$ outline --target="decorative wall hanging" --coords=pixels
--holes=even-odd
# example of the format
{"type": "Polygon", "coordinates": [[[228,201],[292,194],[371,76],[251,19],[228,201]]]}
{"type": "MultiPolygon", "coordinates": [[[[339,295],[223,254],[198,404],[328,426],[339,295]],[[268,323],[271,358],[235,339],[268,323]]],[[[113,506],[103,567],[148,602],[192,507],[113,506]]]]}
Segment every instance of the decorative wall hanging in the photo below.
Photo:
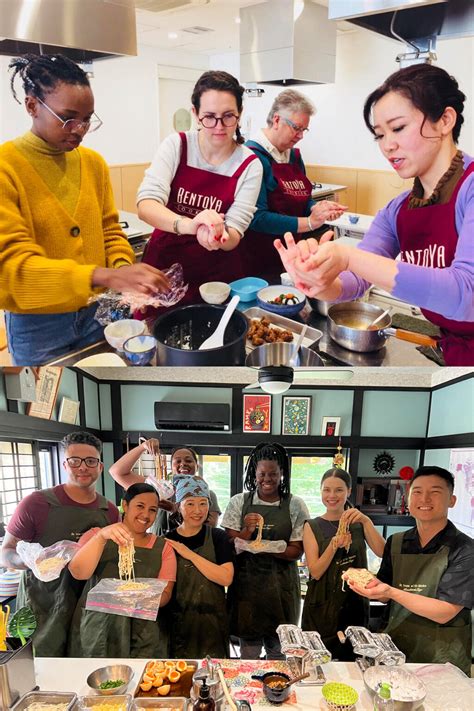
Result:
{"type": "Polygon", "coordinates": [[[62,373],[62,368],[55,366],[45,366],[39,368],[39,377],[36,384],[36,401],[28,404],[27,415],[38,417],[45,419],[50,419],[52,414],[62,373]]]}
{"type": "Polygon", "coordinates": [[[321,436],[338,436],[340,427],[341,417],[322,417],[322,427],[321,436]]]}
{"type": "Polygon", "coordinates": [[[333,463],[335,467],[340,468],[344,468],[344,456],[342,453],[341,438],[339,438],[339,442],[337,447],[337,451],[333,458],[333,463]]]}
{"type": "Polygon", "coordinates": [[[243,432],[253,432],[270,433],[271,417],[271,395],[243,395],[243,432]]]}
{"type": "Polygon", "coordinates": [[[311,397],[283,397],[282,426],[282,435],[309,435],[309,429],[311,402],[311,397]]]}
{"type": "Polygon", "coordinates": [[[374,459],[373,466],[375,472],[380,475],[385,475],[389,474],[393,471],[395,464],[395,460],[393,456],[388,452],[384,451],[376,455],[374,459]]]}

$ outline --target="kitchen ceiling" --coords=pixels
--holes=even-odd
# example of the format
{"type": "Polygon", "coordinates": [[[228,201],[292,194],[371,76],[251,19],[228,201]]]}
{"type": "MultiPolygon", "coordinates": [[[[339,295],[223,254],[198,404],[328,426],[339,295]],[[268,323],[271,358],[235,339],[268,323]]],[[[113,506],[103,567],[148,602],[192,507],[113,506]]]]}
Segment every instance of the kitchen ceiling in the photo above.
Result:
{"type": "MultiPolygon", "coordinates": [[[[136,0],[137,40],[139,45],[145,45],[164,50],[181,49],[206,55],[239,51],[239,25],[236,21],[239,17],[239,9],[253,5],[271,2],[271,0],[163,0],[136,0]],[[169,9],[162,11],[154,11],[142,8],[159,8],[164,6],[169,9]],[[177,37],[168,37],[174,33],[177,37]]],[[[338,31],[356,31],[348,22],[337,23],[338,31]]],[[[329,0],[305,0],[327,7],[329,0]]]]}
{"type": "MultiPolygon", "coordinates": [[[[310,385],[318,389],[339,387],[348,388],[360,387],[397,388],[430,388],[469,374],[474,377],[474,368],[392,368],[388,369],[380,368],[354,368],[352,380],[344,381],[335,379],[315,380],[309,372],[307,378],[300,378],[291,390],[300,390],[310,385]]],[[[256,381],[257,370],[245,367],[207,368],[172,368],[164,367],[144,368],[101,367],[80,369],[98,380],[129,382],[146,382],[186,384],[205,384],[247,385],[256,381]]]]}

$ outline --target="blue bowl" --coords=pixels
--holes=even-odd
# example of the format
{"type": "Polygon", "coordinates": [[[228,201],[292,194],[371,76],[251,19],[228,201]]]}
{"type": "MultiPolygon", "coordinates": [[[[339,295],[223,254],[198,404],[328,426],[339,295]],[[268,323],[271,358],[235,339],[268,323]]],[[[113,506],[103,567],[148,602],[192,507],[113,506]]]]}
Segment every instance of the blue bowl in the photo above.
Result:
{"type": "Polygon", "coordinates": [[[348,215],[349,220],[351,224],[357,224],[359,220],[359,217],[360,216],[351,214],[352,215],[348,215]]]}
{"type": "Polygon", "coordinates": [[[125,341],[123,348],[126,357],[133,366],[145,366],[149,364],[153,358],[156,352],[157,342],[155,338],[149,335],[137,335],[139,336],[134,336],[125,341]]]}
{"type": "Polygon", "coordinates": [[[241,301],[251,301],[255,300],[258,291],[268,286],[268,282],[266,280],[256,277],[247,277],[231,282],[229,285],[231,289],[231,296],[238,295],[241,301]]]}
{"type": "Polygon", "coordinates": [[[257,293],[257,304],[264,310],[287,317],[296,316],[303,308],[306,302],[306,298],[305,294],[294,287],[290,287],[282,284],[265,287],[257,293]],[[292,293],[298,298],[298,302],[294,304],[281,305],[269,303],[281,294],[287,294],[292,293]]]}

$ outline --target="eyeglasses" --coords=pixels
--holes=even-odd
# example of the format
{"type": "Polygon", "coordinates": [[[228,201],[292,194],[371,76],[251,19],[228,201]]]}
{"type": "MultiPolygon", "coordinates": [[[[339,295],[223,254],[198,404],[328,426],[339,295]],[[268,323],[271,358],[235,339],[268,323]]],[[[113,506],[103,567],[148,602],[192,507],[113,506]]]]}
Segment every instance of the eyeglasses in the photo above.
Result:
{"type": "Polygon", "coordinates": [[[95,457],[88,457],[84,458],[76,457],[70,457],[65,459],[71,468],[79,468],[84,461],[86,467],[91,468],[97,467],[100,462],[100,459],[95,457]]]}
{"type": "Polygon", "coordinates": [[[220,117],[212,115],[206,115],[199,119],[200,123],[206,128],[212,128],[216,127],[219,121],[225,127],[231,127],[235,126],[239,118],[239,117],[231,113],[227,113],[220,117]]]}
{"type": "Polygon", "coordinates": [[[53,115],[62,123],[62,129],[68,132],[76,131],[78,130],[88,132],[93,132],[99,129],[102,125],[102,120],[94,113],[95,118],[84,121],[80,121],[77,119],[70,119],[64,120],[59,116],[45,103],[38,97],[35,98],[53,115]]]}
{"type": "Polygon", "coordinates": [[[300,126],[299,126],[289,119],[284,117],[283,118],[283,119],[288,126],[296,133],[299,133],[304,134],[308,132],[309,132],[309,128],[304,128],[300,126]]]}

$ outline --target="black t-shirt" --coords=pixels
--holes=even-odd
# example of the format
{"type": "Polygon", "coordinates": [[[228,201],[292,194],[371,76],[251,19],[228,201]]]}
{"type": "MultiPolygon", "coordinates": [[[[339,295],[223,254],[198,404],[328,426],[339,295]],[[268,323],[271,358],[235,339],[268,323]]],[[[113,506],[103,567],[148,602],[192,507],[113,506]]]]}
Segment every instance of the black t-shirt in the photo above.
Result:
{"type": "MultiPolygon", "coordinates": [[[[446,527],[432,538],[424,548],[421,547],[418,532],[416,527],[410,529],[404,533],[401,549],[401,554],[434,554],[443,546],[447,546],[449,550],[448,557],[448,566],[440,580],[437,591],[436,598],[440,600],[472,609],[473,605],[474,577],[474,547],[472,539],[457,529],[452,522],[448,520],[446,527]]],[[[382,563],[376,578],[392,586],[393,582],[393,575],[391,555],[391,548],[393,536],[390,536],[385,546],[382,563]]]]}
{"type": "MultiPolygon", "coordinates": [[[[224,530],[217,528],[212,528],[211,533],[215,551],[216,559],[216,563],[219,565],[233,561],[234,557],[234,548],[232,543],[224,530]]],[[[203,526],[198,534],[194,536],[188,537],[181,536],[176,529],[166,533],[166,537],[172,540],[182,543],[192,550],[195,550],[204,544],[206,530],[207,526],[203,526]]]]}

